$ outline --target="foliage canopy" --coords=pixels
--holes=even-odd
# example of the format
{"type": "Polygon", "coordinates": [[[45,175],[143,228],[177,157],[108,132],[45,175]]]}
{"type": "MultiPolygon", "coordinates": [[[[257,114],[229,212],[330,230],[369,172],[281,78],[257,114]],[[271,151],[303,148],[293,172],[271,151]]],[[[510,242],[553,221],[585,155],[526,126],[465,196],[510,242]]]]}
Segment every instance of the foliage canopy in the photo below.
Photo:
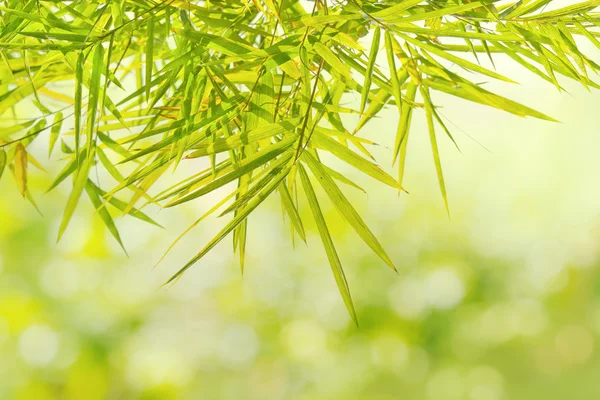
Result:
{"type": "Polygon", "coordinates": [[[454,140],[433,100],[439,92],[522,116],[553,121],[551,117],[488,90],[473,80],[482,77],[513,83],[510,78],[495,70],[494,58],[508,57],[562,91],[558,77],[573,79],[590,88],[600,87],[588,75],[600,71],[600,66],[581,51],[580,40],[587,40],[600,49],[600,20],[596,12],[597,0],[556,8],[551,0],[496,1],[492,0],[317,0],[304,5],[297,0],[210,0],[191,2],[179,0],[149,1],[124,0],[82,1],[6,0],[0,3],[0,116],[6,117],[19,102],[30,101],[40,113],[6,125],[0,133],[0,178],[4,170],[10,170],[21,194],[36,206],[27,184],[28,165],[43,168],[27,149],[33,141],[48,141],[48,155],[60,151],[63,167],[48,190],[71,178],[72,186],[58,234],[61,238],[84,191],[114,238],[122,244],[113,216],[115,211],[158,225],[141,210],[148,204],[169,207],[191,201],[226,186],[232,190],[189,228],[217,211],[232,217],[219,233],[168,281],[174,281],[230,233],[243,270],[249,216],[267,197],[279,197],[293,237],[305,239],[304,222],[298,210],[300,199],[308,203],[345,304],[356,321],[348,285],[314,186],[317,181],[340,214],[387,265],[395,269],[392,261],[338,185],[358,188],[354,182],[321,161],[324,151],[384,184],[401,191],[413,109],[423,108],[442,197],[448,206],[437,140],[438,131],[454,140]],[[360,129],[386,106],[395,107],[399,115],[392,161],[398,168],[397,179],[387,174],[372,158],[368,147],[376,144],[360,136],[360,129]],[[159,191],[150,189],[170,170],[186,159],[206,159],[208,167],[159,191]],[[112,187],[100,187],[91,169],[103,169],[115,180],[112,187]],[[357,108],[342,106],[342,97],[354,91],[361,97],[357,108]],[[343,114],[358,114],[360,122],[350,129],[343,121],[343,114]]]}

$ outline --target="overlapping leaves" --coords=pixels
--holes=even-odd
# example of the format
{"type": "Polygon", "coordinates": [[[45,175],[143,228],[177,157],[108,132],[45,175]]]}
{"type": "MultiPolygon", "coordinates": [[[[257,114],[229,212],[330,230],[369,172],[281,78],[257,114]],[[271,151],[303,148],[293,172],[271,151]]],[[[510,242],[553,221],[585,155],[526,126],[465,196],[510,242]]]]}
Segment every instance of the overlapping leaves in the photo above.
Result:
{"type": "Polygon", "coordinates": [[[484,88],[480,77],[513,83],[509,75],[495,69],[495,57],[507,57],[561,90],[564,78],[575,80],[589,88],[599,88],[593,79],[600,66],[580,48],[583,40],[600,49],[600,20],[595,10],[600,2],[592,0],[560,8],[550,0],[521,0],[514,2],[451,0],[383,0],[311,1],[307,10],[298,0],[214,0],[194,3],[180,0],[140,1],[121,0],[60,2],[32,0],[7,0],[0,4],[0,114],[4,121],[0,139],[0,177],[9,168],[20,193],[35,205],[28,183],[29,165],[42,167],[27,149],[34,140],[48,140],[48,153],[64,165],[49,189],[73,182],[58,236],[64,233],[84,191],[114,238],[123,246],[114,218],[115,214],[125,214],[156,225],[141,209],[148,204],[170,207],[196,200],[220,188],[230,191],[189,228],[216,212],[230,219],[221,232],[169,280],[177,279],[230,233],[243,269],[250,214],[267,198],[279,198],[293,238],[306,239],[306,223],[316,226],[347,308],[356,321],[349,289],[321,204],[326,196],[362,240],[393,270],[393,262],[341,188],[359,188],[356,183],[320,160],[325,152],[381,183],[402,191],[409,136],[426,133],[431,141],[433,160],[444,202],[449,210],[438,140],[454,140],[434,100],[441,93],[502,110],[518,116],[554,120],[547,115],[484,88]],[[359,136],[362,128],[388,105],[399,112],[391,163],[399,169],[397,179],[389,175],[373,160],[368,148],[374,143],[359,136]],[[175,183],[166,172],[197,159],[205,160],[205,169],[175,183]],[[27,120],[8,120],[20,102],[29,102],[40,112],[27,120]],[[427,132],[411,132],[411,120],[424,115],[427,132]],[[113,180],[111,186],[94,179],[98,168],[104,169],[113,180]],[[352,91],[361,99],[355,108],[342,105],[352,91]],[[359,114],[359,124],[349,128],[343,115],[359,114]],[[158,181],[169,183],[165,190],[153,190],[158,181]]]}

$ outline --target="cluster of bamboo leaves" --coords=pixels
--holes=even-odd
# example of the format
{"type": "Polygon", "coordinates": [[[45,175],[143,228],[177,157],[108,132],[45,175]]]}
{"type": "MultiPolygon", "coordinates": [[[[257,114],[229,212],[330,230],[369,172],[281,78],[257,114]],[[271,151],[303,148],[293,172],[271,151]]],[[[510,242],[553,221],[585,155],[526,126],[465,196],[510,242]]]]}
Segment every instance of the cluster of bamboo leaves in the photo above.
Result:
{"type": "Polygon", "coordinates": [[[148,204],[170,207],[197,199],[223,187],[230,192],[191,225],[190,229],[211,214],[226,215],[229,219],[220,232],[168,281],[175,280],[230,234],[243,269],[250,214],[268,197],[279,198],[292,236],[305,240],[305,223],[299,211],[301,205],[309,208],[349,313],[356,319],[349,288],[320,203],[326,196],[363,241],[393,270],[393,262],[340,188],[360,189],[355,183],[320,160],[326,152],[372,178],[401,191],[409,136],[412,116],[415,109],[423,109],[442,196],[448,207],[437,140],[440,133],[454,140],[434,101],[439,92],[521,116],[553,120],[540,112],[485,89],[481,77],[513,83],[511,79],[495,69],[494,59],[508,57],[561,90],[560,78],[574,79],[589,88],[599,88],[592,78],[600,66],[580,50],[582,39],[600,48],[600,20],[595,10],[599,0],[558,7],[550,0],[495,1],[491,0],[319,0],[301,3],[297,0],[245,0],[163,1],[117,0],[87,1],[4,0],[0,2],[0,115],[5,120],[20,101],[28,101],[40,111],[33,117],[4,124],[0,134],[0,178],[5,170],[11,173],[21,194],[36,205],[27,184],[28,166],[44,169],[27,149],[33,141],[44,141],[62,168],[48,190],[63,184],[72,186],[58,234],[61,238],[81,198],[87,196],[113,236],[122,245],[114,219],[117,213],[157,224],[141,210],[148,204]],[[368,150],[374,143],[360,136],[361,129],[386,106],[398,109],[399,123],[383,135],[395,135],[392,161],[399,173],[392,178],[376,162],[368,150]],[[183,161],[199,158],[207,160],[207,168],[174,183],[171,173],[183,161]],[[102,188],[91,170],[102,168],[113,178],[112,184],[102,188]],[[358,107],[345,107],[342,98],[353,92],[361,99],[358,107]],[[357,114],[357,126],[345,126],[344,114],[357,114]],[[167,189],[152,190],[157,181],[167,181],[167,189]]]}

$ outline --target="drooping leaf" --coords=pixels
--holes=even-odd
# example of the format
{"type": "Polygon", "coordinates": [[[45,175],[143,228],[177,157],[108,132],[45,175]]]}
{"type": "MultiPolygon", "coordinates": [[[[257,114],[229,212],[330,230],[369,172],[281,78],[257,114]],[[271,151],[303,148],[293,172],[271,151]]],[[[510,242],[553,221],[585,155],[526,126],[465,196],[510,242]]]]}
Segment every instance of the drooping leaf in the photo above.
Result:
{"type": "Polygon", "coordinates": [[[15,147],[14,160],[14,165],[15,179],[20,192],[23,197],[25,197],[27,190],[27,185],[28,181],[27,172],[28,166],[27,153],[24,146],[21,142],[18,142],[15,147]]]}
{"type": "Polygon", "coordinates": [[[92,157],[85,157],[82,162],[76,174],[71,192],[67,201],[66,205],[60,225],[57,240],[59,242],[66,229],[77,206],[80,197],[87,183],[89,171],[93,162],[92,157]]]}
{"type": "MultiPolygon", "coordinates": [[[[377,56],[379,49],[381,30],[379,27],[374,30],[373,40],[371,44],[371,48],[367,67],[364,80],[363,88],[361,94],[361,103],[359,111],[362,115],[365,109],[369,93],[370,93],[371,79],[377,56]]],[[[395,72],[395,69],[391,70],[395,72]]]]}
{"type": "Polygon", "coordinates": [[[301,165],[298,169],[300,175],[303,187],[316,224],[325,250],[334,275],[334,277],[347,309],[356,325],[358,325],[358,321],[346,278],[339,257],[335,248],[328,228],[317,198],[309,178],[301,165]]]}
{"type": "Polygon", "coordinates": [[[5,168],[6,167],[7,159],[6,151],[2,148],[0,150],[0,180],[2,176],[5,168]]]}
{"type": "Polygon", "coordinates": [[[368,246],[392,269],[396,270],[395,266],[377,239],[364,222],[360,216],[335,183],[318,161],[309,153],[304,153],[303,158],[329,197],[331,201],[343,217],[349,223],[368,246]]]}

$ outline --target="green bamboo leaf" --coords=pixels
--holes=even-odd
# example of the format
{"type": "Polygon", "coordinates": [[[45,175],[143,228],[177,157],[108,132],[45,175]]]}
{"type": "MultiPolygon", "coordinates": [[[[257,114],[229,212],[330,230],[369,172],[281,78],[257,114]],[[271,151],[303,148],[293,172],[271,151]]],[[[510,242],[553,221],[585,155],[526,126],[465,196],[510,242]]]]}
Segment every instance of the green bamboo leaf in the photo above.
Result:
{"type": "MultiPolygon", "coordinates": [[[[103,3],[23,1],[11,0],[0,5],[0,115],[5,116],[31,102],[35,114],[14,115],[15,121],[3,120],[0,135],[0,171],[8,165],[22,195],[37,208],[27,184],[28,167],[43,168],[26,149],[48,129],[48,156],[60,161],[59,172],[53,175],[52,189],[68,178],[74,182],[59,232],[59,239],[69,222],[84,188],[110,232],[120,242],[110,207],[146,222],[157,224],[140,210],[148,204],[172,206],[227,188],[210,212],[231,212],[233,220],[221,234],[233,234],[233,248],[243,268],[249,231],[247,218],[267,188],[279,191],[284,220],[288,215],[292,239],[306,236],[299,211],[296,176],[310,168],[344,216],[374,249],[378,247],[342,193],[342,184],[361,190],[352,175],[320,164],[321,151],[331,153],[342,166],[346,164],[395,189],[402,189],[413,112],[421,108],[426,119],[438,181],[447,210],[448,202],[438,146],[440,128],[455,142],[432,99],[436,91],[518,115],[555,121],[547,115],[490,91],[482,76],[512,82],[492,59],[492,53],[509,56],[521,68],[560,88],[562,76],[576,81],[587,88],[600,88],[591,78],[600,67],[590,50],[600,49],[599,0],[557,6],[549,0],[521,0],[505,3],[492,0],[390,0],[314,1],[312,13],[297,1],[207,1],[197,4],[178,0],[165,2],[111,1],[103,3]],[[367,140],[355,134],[389,107],[399,118],[392,152],[394,165],[398,162],[398,178],[392,178],[374,161],[372,150],[388,132],[388,127],[367,140]],[[98,169],[99,180],[108,173],[117,183],[105,192],[89,180],[92,166],[98,169]],[[176,168],[183,159],[192,169],[179,169],[171,179],[162,179],[168,169],[176,168]],[[381,40],[385,42],[386,68],[376,63],[381,40]],[[373,33],[370,51],[365,51],[361,38],[373,33]],[[357,116],[354,130],[347,128],[348,114],[357,116]],[[484,66],[480,55],[486,53],[493,68],[484,66]],[[126,188],[128,197],[116,198],[126,188]],[[73,94],[62,93],[72,84],[73,94]],[[52,116],[52,126],[42,126],[52,116]]],[[[328,249],[328,259],[336,265],[335,249],[328,249]]],[[[218,235],[208,246],[222,240],[218,235]]]]}
{"type": "Polygon", "coordinates": [[[535,0],[530,2],[523,2],[520,7],[517,7],[510,9],[510,12],[506,14],[504,13],[502,14],[502,18],[509,19],[513,19],[519,17],[523,15],[529,14],[549,4],[553,0],[535,0]]]}
{"type": "Polygon", "coordinates": [[[317,198],[308,176],[300,164],[298,169],[306,196],[320,235],[325,250],[334,275],[334,277],[347,309],[353,321],[358,327],[358,320],[350,293],[348,284],[338,255],[330,235],[325,219],[323,215],[317,198]]]}
{"type": "Polygon", "coordinates": [[[546,51],[544,47],[537,43],[530,44],[536,49],[541,60],[547,73],[550,78],[552,83],[556,86],[559,91],[561,90],[561,87],[557,80],[555,76],[554,71],[548,58],[546,55],[546,51]]]}
{"type": "Polygon", "coordinates": [[[321,185],[325,190],[331,201],[342,216],[353,228],[365,243],[391,268],[396,271],[395,266],[377,239],[364,222],[360,216],[319,162],[309,152],[304,152],[302,158],[305,161],[321,185]]]}
{"type": "Polygon", "coordinates": [[[96,148],[96,153],[101,163],[107,171],[116,181],[121,182],[125,180],[125,178],[118,170],[106,155],[103,150],[99,147],[96,148]]]}
{"type": "MultiPolygon", "coordinates": [[[[128,203],[125,202],[113,196],[108,199],[108,203],[109,203],[120,211],[135,218],[145,222],[149,223],[158,227],[162,228],[163,227],[143,212],[136,208],[130,208],[128,211],[128,203]]],[[[103,199],[107,197],[105,192],[97,186],[89,179],[87,185],[94,185],[94,191],[99,193],[99,197],[103,199]]],[[[104,207],[105,203],[101,206],[104,207]]]]}
{"type": "Polygon", "coordinates": [[[587,30],[579,21],[575,20],[571,21],[575,26],[576,27],[578,32],[583,35],[595,46],[600,49],[600,41],[587,30]]]}
{"type": "MultiPolygon", "coordinates": [[[[493,46],[500,49],[501,52],[507,55],[527,69],[535,74],[539,76],[543,79],[555,85],[559,82],[545,74],[535,66],[530,63],[521,57],[512,49],[499,43],[494,43],[493,46]]],[[[554,71],[550,65],[545,66],[547,71],[550,70],[554,73],[554,71]]],[[[544,62],[548,61],[547,57],[543,57],[544,62]]]]}
{"type": "Polygon", "coordinates": [[[448,53],[433,45],[431,45],[403,34],[398,34],[399,37],[412,44],[438,56],[446,59],[466,69],[500,80],[511,83],[516,83],[516,82],[502,75],[488,69],[466,60],[448,53]]]}
{"type": "Polygon", "coordinates": [[[345,22],[351,20],[359,19],[363,18],[361,14],[355,13],[357,14],[343,13],[345,14],[327,15],[309,15],[303,16],[293,23],[304,27],[313,27],[321,25],[330,24],[338,22],[345,22]]]}
{"type": "Polygon", "coordinates": [[[82,110],[82,99],[83,77],[83,72],[85,61],[85,57],[83,51],[80,51],[77,60],[75,68],[75,81],[74,108],[75,152],[77,154],[79,154],[80,142],[81,124],[82,110]]]}
{"type": "Polygon", "coordinates": [[[386,19],[386,22],[391,23],[398,24],[412,22],[417,21],[421,21],[433,18],[437,18],[446,16],[451,15],[458,15],[462,13],[482,6],[481,2],[475,1],[477,2],[469,2],[471,3],[450,7],[443,7],[437,10],[421,13],[416,13],[413,15],[405,17],[399,16],[393,17],[386,19]]]}
{"type": "Polygon", "coordinates": [[[100,140],[105,146],[126,159],[133,156],[130,151],[129,151],[116,141],[111,138],[107,135],[100,131],[97,131],[97,136],[100,140]]]}
{"type": "MultiPolygon", "coordinates": [[[[360,113],[363,114],[366,106],[367,101],[371,86],[371,78],[379,49],[381,32],[381,28],[375,28],[371,45],[370,53],[366,73],[364,77],[364,82],[362,91],[361,96],[360,113]]],[[[391,71],[395,71],[395,67],[394,69],[391,71]]]]}
{"type": "Polygon", "coordinates": [[[546,12],[541,13],[534,16],[523,18],[524,20],[541,19],[548,19],[570,15],[576,14],[588,11],[600,5],[600,0],[591,0],[578,3],[558,9],[546,12]]]}
{"type": "Polygon", "coordinates": [[[82,161],[74,180],[73,187],[68,199],[60,225],[57,240],[58,243],[64,233],[77,206],[80,197],[87,183],[88,179],[89,171],[93,162],[93,157],[85,157],[82,161]]]}
{"type": "MultiPolygon", "coordinates": [[[[75,171],[77,170],[77,166],[81,163],[82,160],[86,158],[87,152],[86,148],[78,155],[74,155],[72,158],[56,177],[52,183],[47,190],[46,193],[48,193],[62,182],[75,171]]],[[[62,149],[63,153],[69,154],[68,148],[64,142],[60,143],[66,147],[62,149]]]]}
{"type": "Polygon", "coordinates": [[[63,119],[63,114],[59,110],[55,115],[51,130],[49,139],[48,152],[48,157],[50,157],[54,148],[56,142],[59,136],[62,125],[63,119]]]}
{"type": "Polygon", "coordinates": [[[183,237],[202,221],[206,218],[211,215],[217,210],[221,207],[235,195],[239,192],[236,190],[225,197],[216,204],[193,223],[175,239],[163,254],[160,258],[155,265],[155,267],[159,265],[173,248],[183,237]]]}
{"type": "Polygon", "coordinates": [[[523,117],[529,116],[553,122],[558,122],[558,121],[544,114],[516,102],[498,95],[492,93],[479,86],[471,84],[466,81],[461,81],[461,87],[457,87],[452,84],[438,80],[425,79],[422,83],[433,89],[437,90],[475,102],[493,107],[523,117]]]}
{"type": "Polygon", "coordinates": [[[123,250],[127,255],[127,252],[124,246],[117,228],[110,214],[106,208],[103,204],[101,198],[101,194],[91,180],[88,180],[87,184],[85,185],[85,189],[92,203],[98,214],[111,234],[119,244],[123,250]]]}
{"type": "Polygon", "coordinates": [[[104,60],[104,49],[101,44],[95,47],[91,78],[89,86],[89,100],[87,110],[87,155],[92,156],[92,147],[96,144],[93,136],[95,128],[97,113],[97,109],[100,100],[103,96],[100,92],[101,87],[100,83],[100,79],[104,69],[103,58],[104,60]]]}
{"type": "Polygon", "coordinates": [[[349,81],[353,80],[352,79],[349,68],[343,63],[340,60],[329,48],[320,42],[316,42],[313,46],[313,48],[318,55],[328,64],[331,66],[333,73],[339,74],[345,78],[349,81]]]}
{"type": "Polygon", "coordinates": [[[304,242],[306,242],[305,232],[301,218],[296,206],[295,207],[294,202],[285,184],[282,184],[278,186],[283,206],[286,212],[290,219],[291,223],[295,230],[304,242]]]}
{"type": "Polygon", "coordinates": [[[340,173],[327,166],[323,164],[322,166],[331,177],[336,180],[347,185],[359,190],[364,193],[366,193],[366,191],[355,183],[354,181],[346,177],[340,173]]]}
{"type": "Polygon", "coordinates": [[[197,32],[195,31],[172,28],[172,31],[177,34],[187,38],[195,42],[199,45],[229,56],[244,56],[248,58],[260,57],[269,55],[263,50],[257,49],[241,40],[235,40],[211,34],[197,32]]]}
{"type": "Polygon", "coordinates": [[[146,97],[149,101],[150,97],[150,93],[152,76],[153,71],[154,57],[153,58],[155,44],[154,43],[154,17],[151,17],[147,24],[146,45],[145,52],[146,56],[145,63],[145,70],[146,92],[146,97]]]}
{"type": "Polygon", "coordinates": [[[6,167],[7,159],[6,150],[5,152],[4,148],[0,148],[0,180],[2,176],[5,168],[6,167]]]}
{"type": "Polygon", "coordinates": [[[406,0],[392,6],[376,12],[372,14],[374,17],[382,19],[394,18],[401,14],[405,11],[410,9],[415,6],[423,2],[423,0],[406,0]]]}
{"type": "MultiPolygon", "coordinates": [[[[491,53],[490,49],[486,40],[481,38],[481,42],[486,54],[487,54],[488,58],[492,64],[493,68],[496,69],[496,66],[492,56],[491,53]]],[[[479,23],[476,23],[475,25],[477,32],[481,34],[483,32],[479,23]]]]}
{"type": "Polygon", "coordinates": [[[27,191],[28,176],[27,175],[28,159],[26,150],[22,143],[18,142],[16,145],[15,150],[13,163],[14,165],[15,179],[20,192],[24,198],[27,191]]]}
{"type": "Polygon", "coordinates": [[[139,199],[145,197],[152,202],[154,202],[147,192],[150,188],[164,173],[167,169],[169,165],[164,165],[152,171],[149,175],[144,178],[137,188],[134,189],[135,191],[126,208],[123,212],[123,214],[128,214],[132,210],[139,199]]]}
{"type": "MultiPolygon", "coordinates": [[[[245,132],[225,138],[220,138],[209,144],[201,144],[195,147],[198,148],[185,157],[187,158],[195,158],[227,151],[251,144],[284,133],[292,133],[302,119],[298,117],[283,121],[260,126],[245,132]]],[[[294,135],[290,137],[294,139],[294,135]]]]}
{"type": "MultiPolygon", "coordinates": [[[[267,147],[259,152],[257,152],[248,157],[241,160],[238,164],[237,168],[231,172],[213,181],[192,193],[169,203],[164,207],[171,207],[195,199],[221,187],[247,174],[253,170],[267,163],[276,159],[276,157],[288,150],[295,142],[296,138],[289,138],[267,147]]],[[[291,151],[288,151],[288,154],[279,158],[278,162],[286,162],[291,156],[291,151]]]]}
{"type": "Polygon", "coordinates": [[[263,188],[261,192],[251,200],[249,204],[240,211],[201,251],[186,264],[165,283],[165,285],[170,283],[181,276],[184,272],[197,262],[213,248],[232,231],[244,221],[245,221],[248,216],[279,186],[285,177],[285,175],[276,180],[273,180],[267,187],[263,188]]]}
{"type": "Polygon", "coordinates": [[[440,189],[448,215],[450,214],[445,184],[443,174],[439,152],[438,148],[433,119],[433,113],[434,107],[431,101],[430,95],[426,87],[421,86],[420,91],[424,101],[426,116],[433,156],[440,189]]]}
{"type": "Polygon", "coordinates": [[[391,97],[391,95],[388,91],[384,90],[379,90],[376,95],[372,99],[365,113],[361,117],[359,121],[353,131],[353,134],[355,134],[369,121],[379,113],[384,107],[391,97]]]}
{"type": "Polygon", "coordinates": [[[403,102],[396,134],[394,149],[393,162],[396,160],[403,144],[408,141],[408,135],[410,128],[411,117],[417,89],[417,85],[411,81],[408,84],[405,97],[407,101],[403,102]]]}
{"type": "Polygon", "coordinates": [[[218,216],[222,216],[233,211],[236,211],[243,207],[260,192],[260,190],[268,185],[271,181],[279,179],[282,175],[285,176],[290,172],[290,166],[286,166],[290,161],[293,153],[289,152],[270,165],[268,169],[268,173],[259,180],[251,187],[240,194],[234,203],[233,203],[218,216]]]}
{"type": "Polygon", "coordinates": [[[393,94],[398,111],[401,115],[402,111],[401,84],[403,84],[406,79],[408,79],[408,73],[406,69],[402,69],[400,72],[396,72],[395,56],[394,55],[393,44],[391,35],[389,31],[385,31],[385,43],[388,65],[390,72],[391,83],[392,83],[393,94]]]}
{"type": "Polygon", "coordinates": [[[52,40],[58,40],[67,41],[73,43],[83,43],[92,38],[87,35],[83,34],[59,33],[56,32],[52,33],[41,32],[27,31],[21,31],[18,35],[41,39],[52,40]]]}
{"type": "Polygon", "coordinates": [[[363,158],[338,142],[317,131],[311,140],[316,146],[333,154],[338,158],[368,175],[392,187],[402,190],[402,187],[391,176],[386,173],[377,165],[363,158]]]}

